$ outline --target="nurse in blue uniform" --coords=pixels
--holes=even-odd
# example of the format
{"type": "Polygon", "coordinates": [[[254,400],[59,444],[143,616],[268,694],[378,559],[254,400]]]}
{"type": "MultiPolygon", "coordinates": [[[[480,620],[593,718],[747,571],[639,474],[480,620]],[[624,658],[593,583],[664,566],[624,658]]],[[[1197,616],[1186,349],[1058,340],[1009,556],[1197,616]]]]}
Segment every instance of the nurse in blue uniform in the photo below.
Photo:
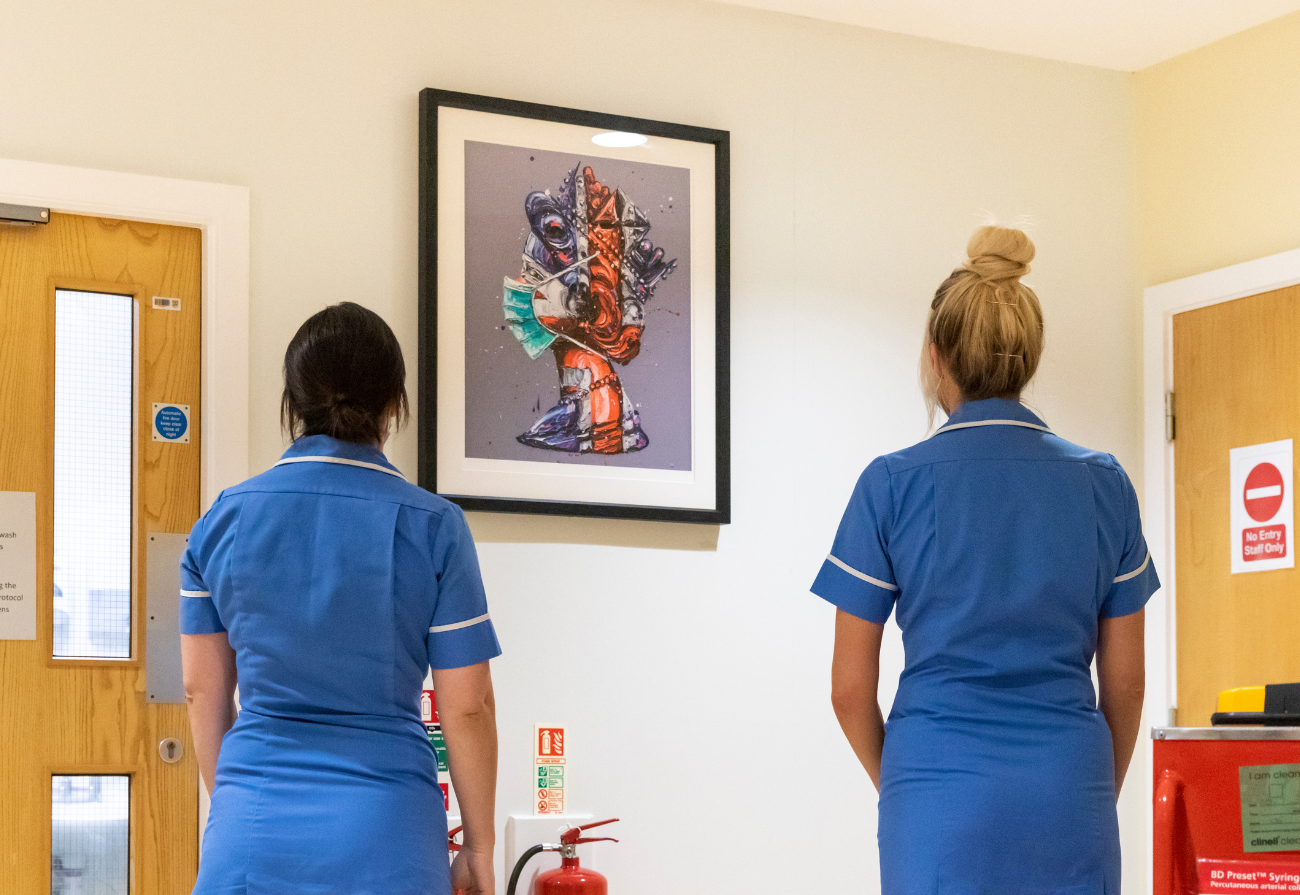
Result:
{"type": "Polygon", "coordinates": [[[448,895],[453,885],[475,895],[492,894],[496,734],[489,660],[499,654],[471,536],[460,508],[407,482],[380,451],[389,432],[407,413],[403,357],[391,330],[375,313],[346,302],[318,313],[301,326],[286,352],[282,419],[294,442],[280,461],[263,474],[225,491],[193,528],[182,564],[182,656],[195,750],[212,798],[195,895],[448,895]],[[445,813],[436,762],[418,711],[423,681],[431,665],[466,841],[449,873],[445,813]],[[231,700],[237,683],[240,706],[237,716],[231,700]]]}
{"type": "Polygon", "coordinates": [[[1043,347],[1042,313],[1035,294],[1020,282],[1035,251],[1019,230],[989,227],[976,231],[968,247],[969,260],[941,285],[932,303],[923,358],[927,395],[948,413],[947,423],[925,442],[874,460],[861,475],[812,591],[837,606],[831,698],[846,738],[880,791],[878,837],[883,895],[1113,895],[1120,891],[1120,854],[1115,800],[1135,744],[1142,706],[1144,604],[1160,585],[1143,538],[1135,490],[1115,458],[1061,439],[1018,399],[1035,372],[1043,347]],[[883,723],[876,696],[883,624],[895,611],[907,659],[887,723],[883,723]],[[1095,654],[1100,689],[1095,695],[1090,670],[1095,654]]]}

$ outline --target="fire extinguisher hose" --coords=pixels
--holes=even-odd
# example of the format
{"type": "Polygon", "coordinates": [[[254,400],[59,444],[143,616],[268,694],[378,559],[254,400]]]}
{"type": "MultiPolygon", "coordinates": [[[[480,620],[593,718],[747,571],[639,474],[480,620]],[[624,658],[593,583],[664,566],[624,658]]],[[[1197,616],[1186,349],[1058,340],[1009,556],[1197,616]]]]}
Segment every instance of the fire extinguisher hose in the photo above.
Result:
{"type": "Polygon", "coordinates": [[[506,895],[515,895],[518,881],[526,864],[531,858],[547,849],[546,845],[542,844],[538,844],[531,847],[525,851],[517,862],[512,872],[506,892],[506,895]]]}

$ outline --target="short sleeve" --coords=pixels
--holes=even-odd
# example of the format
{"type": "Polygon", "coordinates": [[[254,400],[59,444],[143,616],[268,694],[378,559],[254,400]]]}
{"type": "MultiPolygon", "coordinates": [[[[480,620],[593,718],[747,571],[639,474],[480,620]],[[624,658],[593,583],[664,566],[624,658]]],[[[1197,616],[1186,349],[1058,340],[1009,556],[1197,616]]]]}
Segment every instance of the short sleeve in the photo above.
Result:
{"type": "Polygon", "coordinates": [[[861,475],[842,518],[830,553],[824,562],[811,588],[812,592],[852,615],[882,625],[890,616],[899,590],[887,552],[888,532],[893,517],[888,471],[883,459],[876,459],[861,475]]]}
{"type": "Polygon", "coordinates": [[[205,542],[206,524],[204,515],[192,528],[180,565],[180,633],[185,634],[203,634],[220,633],[226,631],[215,607],[210,588],[206,582],[203,567],[203,557],[210,556],[211,551],[205,542]]]}
{"type": "Polygon", "coordinates": [[[1130,615],[1142,609],[1150,598],[1160,587],[1160,582],[1141,528],[1140,513],[1136,493],[1126,473],[1119,467],[1123,505],[1124,539],[1118,569],[1108,593],[1102,602],[1100,616],[1104,618],[1114,618],[1130,615]]]}
{"type": "Polygon", "coordinates": [[[483,662],[502,654],[489,614],[474,543],[460,507],[452,506],[443,516],[434,536],[433,557],[437,574],[438,594],[426,641],[430,667],[437,669],[459,668],[483,662]]]}

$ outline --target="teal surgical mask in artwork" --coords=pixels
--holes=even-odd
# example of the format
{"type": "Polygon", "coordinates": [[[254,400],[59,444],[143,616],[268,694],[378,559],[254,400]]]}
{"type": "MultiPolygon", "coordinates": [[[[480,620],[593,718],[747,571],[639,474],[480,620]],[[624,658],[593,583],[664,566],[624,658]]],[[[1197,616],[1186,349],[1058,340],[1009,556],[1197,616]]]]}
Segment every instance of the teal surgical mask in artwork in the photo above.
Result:
{"type": "Polygon", "coordinates": [[[557,338],[556,334],[548,330],[537,320],[533,306],[533,299],[535,288],[531,283],[522,283],[505,277],[503,295],[503,309],[506,323],[531,359],[536,360],[557,338]]]}

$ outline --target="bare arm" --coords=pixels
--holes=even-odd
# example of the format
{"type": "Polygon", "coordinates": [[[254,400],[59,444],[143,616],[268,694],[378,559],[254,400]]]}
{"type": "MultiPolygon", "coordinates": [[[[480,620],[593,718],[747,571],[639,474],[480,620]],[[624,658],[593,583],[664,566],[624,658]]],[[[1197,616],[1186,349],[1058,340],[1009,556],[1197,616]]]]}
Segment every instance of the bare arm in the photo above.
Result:
{"type": "Polygon", "coordinates": [[[493,857],[495,842],[494,812],[497,770],[497,738],[494,695],[488,661],[467,667],[433,671],[434,686],[447,749],[450,771],[460,808],[464,834],[463,845],[452,868],[452,888],[473,895],[491,895],[495,891],[493,857]]]}
{"type": "Polygon", "coordinates": [[[1099,686],[1099,708],[1111,730],[1114,750],[1115,788],[1118,795],[1132,756],[1141,721],[1145,684],[1144,626],[1145,609],[1129,615],[1117,618],[1103,618],[1099,620],[1098,643],[1096,662],[1099,686]]]}
{"type": "Polygon", "coordinates": [[[884,626],[860,619],[841,610],[836,614],[831,701],[839,723],[855,754],[878,790],[884,736],[884,722],[877,698],[879,675],[879,659],[884,626]]]}
{"type": "Polygon", "coordinates": [[[213,790],[217,761],[223,737],[233,724],[235,718],[234,695],[236,684],[235,654],[229,643],[227,633],[181,635],[182,672],[193,742],[200,772],[210,795],[213,790]]]}

